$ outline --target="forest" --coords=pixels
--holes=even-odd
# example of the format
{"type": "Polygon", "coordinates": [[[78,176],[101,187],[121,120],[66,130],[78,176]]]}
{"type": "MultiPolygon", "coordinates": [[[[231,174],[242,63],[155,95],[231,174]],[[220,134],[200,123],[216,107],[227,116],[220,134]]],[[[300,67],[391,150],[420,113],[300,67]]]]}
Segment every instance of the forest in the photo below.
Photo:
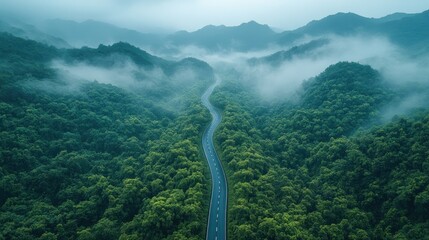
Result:
{"type": "Polygon", "coordinates": [[[299,101],[294,104],[267,106],[250,94],[252,90],[231,80],[226,81],[212,99],[223,110],[224,118],[217,136],[217,141],[227,171],[230,192],[229,207],[229,235],[231,239],[425,239],[428,235],[429,223],[427,215],[429,208],[429,112],[420,110],[410,117],[397,117],[389,124],[377,124],[376,118],[379,109],[391,99],[393,93],[386,87],[377,71],[368,66],[347,62],[340,62],[329,67],[318,76],[305,82],[299,101]],[[373,122],[373,126],[364,126],[368,122],[373,122]]]}
{"type": "MultiPolygon", "coordinates": [[[[199,151],[200,134],[209,120],[208,114],[199,102],[199,93],[205,82],[197,82],[187,93],[186,111],[170,112],[156,105],[156,98],[124,90],[114,86],[93,81],[82,83],[77,90],[63,92],[51,90],[70,84],[54,77],[57,72],[47,64],[47,60],[55,56],[63,56],[57,50],[32,41],[25,40],[2,34],[1,39],[2,53],[0,144],[0,214],[0,239],[202,239],[205,233],[209,193],[209,183],[206,177],[207,169],[199,151]],[[55,87],[33,88],[30,82],[42,86],[50,84],[55,87]]],[[[83,49],[82,55],[94,52],[83,49]]],[[[169,86],[164,84],[163,90],[170,91],[169,86]]]]}
{"type": "MultiPolygon", "coordinates": [[[[359,61],[335,61],[322,71],[301,83],[292,99],[287,93],[270,102],[260,95],[257,83],[243,80],[246,76],[230,62],[229,66],[213,65],[193,57],[170,58],[147,51],[126,42],[101,44],[97,47],[61,48],[7,33],[0,33],[0,239],[104,239],[205,239],[211,192],[211,177],[201,144],[201,138],[212,117],[201,102],[201,94],[218,79],[222,79],[210,99],[222,115],[222,121],[215,133],[215,143],[228,183],[227,235],[229,239],[294,239],[298,240],[309,239],[429,239],[429,110],[416,105],[411,111],[388,120],[383,117],[383,111],[417,89],[424,93],[429,89],[424,82],[403,89],[385,80],[383,71],[359,61]]],[[[220,47],[215,37],[208,42],[202,41],[214,35],[233,47],[236,34],[244,42],[253,28],[269,35],[259,37],[257,47],[271,45],[267,41],[277,36],[268,26],[252,22],[233,28],[209,26],[196,33],[181,32],[170,37],[171,42],[208,44],[212,52],[220,47]],[[210,31],[224,32],[224,37],[210,31]]],[[[301,57],[321,58],[319,49],[337,43],[325,37],[315,39],[266,56],[249,58],[246,62],[250,69],[270,65],[270,70],[281,68],[301,57]]],[[[318,22],[311,22],[307,27],[281,34],[283,40],[298,37],[316,29],[318,22]]],[[[409,48],[419,50],[406,56],[425,56],[427,50],[419,48],[427,34],[422,33],[409,48]]],[[[375,26],[392,26],[388,29],[393,36],[402,30],[388,20],[375,26]]],[[[429,12],[425,13],[401,22],[426,20],[429,12]]],[[[356,17],[348,15],[335,15],[335,17],[356,17]]],[[[407,40],[397,38],[404,46],[407,40]]],[[[246,50],[255,46],[240,46],[246,50]]],[[[295,71],[314,71],[309,68],[295,71]]],[[[418,32],[423,25],[418,21],[418,32]]]]}

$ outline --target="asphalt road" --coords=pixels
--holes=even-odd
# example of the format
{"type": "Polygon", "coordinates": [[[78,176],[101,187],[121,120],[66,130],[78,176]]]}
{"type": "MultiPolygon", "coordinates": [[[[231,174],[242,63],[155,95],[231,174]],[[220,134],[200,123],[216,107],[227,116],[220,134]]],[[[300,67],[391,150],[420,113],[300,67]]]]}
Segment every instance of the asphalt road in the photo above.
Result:
{"type": "Polygon", "coordinates": [[[209,101],[209,98],[219,81],[218,81],[206,90],[201,99],[203,104],[210,112],[212,116],[212,121],[208,128],[205,131],[202,138],[202,144],[205,155],[209,165],[212,181],[212,189],[210,205],[206,239],[209,240],[222,240],[226,239],[226,220],[227,198],[227,187],[225,174],[214,147],[213,140],[214,132],[221,121],[221,115],[209,101]]]}

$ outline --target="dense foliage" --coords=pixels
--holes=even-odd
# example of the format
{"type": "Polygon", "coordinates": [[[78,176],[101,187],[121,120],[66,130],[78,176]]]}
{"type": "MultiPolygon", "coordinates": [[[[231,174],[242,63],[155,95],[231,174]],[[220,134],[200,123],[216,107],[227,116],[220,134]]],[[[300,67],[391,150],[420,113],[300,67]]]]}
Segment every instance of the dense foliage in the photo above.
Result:
{"type": "MultiPolygon", "coordinates": [[[[211,78],[210,74],[189,86],[186,110],[177,112],[169,112],[155,105],[157,99],[109,85],[92,82],[71,83],[57,77],[56,70],[50,68],[49,60],[63,56],[59,51],[31,41],[27,41],[2,34],[4,44],[10,42],[2,51],[2,57],[0,99],[0,239],[202,239],[205,234],[209,193],[206,165],[199,150],[199,136],[209,119],[208,113],[199,102],[199,95],[211,78]],[[24,74],[20,73],[20,67],[25,67],[24,74]]],[[[175,83],[163,85],[164,89],[174,90],[175,83]]],[[[187,64],[191,65],[196,61],[184,60],[179,65],[187,64]]]]}
{"type": "Polygon", "coordinates": [[[428,142],[429,114],[413,119],[399,119],[388,125],[366,132],[354,133],[358,128],[375,116],[378,108],[389,99],[389,93],[384,89],[377,72],[367,66],[343,62],[330,67],[324,72],[304,85],[300,103],[291,109],[273,105],[269,111],[254,98],[248,98],[249,92],[242,90],[246,86],[237,87],[237,83],[226,82],[213,99],[223,109],[224,119],[217,137],[227,171],[230,192],[229,215],[229,237],[235,239],[421,239],[429,234],[428,176],[429,152],[428,142]]]}
{"type": "MultiPolygon", "coordinates": [[[[164,60],[125,43],[89,48],[61,50],[5,34],[0,34],[0,239],[201,239],[205,236],[210,190],[208,169],[199,147],[201,134],[211,117],[199,102],[201,93],[213,79],[211,68],[205,63],[191,57],[177,62],[164,60]],[[150,80],[151,71],[160,71],[162,76],[150,91],[142,87],[126,89],[93,81],[63,79],[58,69],[52,68],[52,60],[59,60],[67,64],[84,64],[103,69],[130,62],[135,66],[133,74],[143,83],[150,80]],[[175,111],[163,108],[160,102],[162,98],[171,99],[175,111]],[[176,96],[185,101],[178,103],[176,96]]],[[[227,174],[229,187],[228,234],[231,239],[425,239],[429,234],[429,113],[422,113],[411,118],[398,118],[386,125],[370,127],[380,108],[391,100],[393,95],[383,83],[378,73],[370,67],[354,63],[342,62],[331,66],[318,76],[304,83],[297,103],[267,103],[259,100],[253,91],[239,81],[239,76],[228,71],[212,100],[222,110],[223,120],[216,134],[216,143],[227,174]]],[[[317,46],[308,45],[291,50],[292,56],[317,46]]]]}

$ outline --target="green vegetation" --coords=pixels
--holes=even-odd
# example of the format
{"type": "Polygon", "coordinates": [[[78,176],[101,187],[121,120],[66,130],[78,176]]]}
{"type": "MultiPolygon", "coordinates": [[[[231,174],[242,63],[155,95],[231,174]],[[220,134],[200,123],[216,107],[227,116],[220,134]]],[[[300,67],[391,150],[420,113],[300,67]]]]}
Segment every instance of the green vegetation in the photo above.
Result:
{"type": "Polygon", "coordinates": [[[229,213],[229,235],[231,239],[423,239],[429,234],[428,202],[429,167],[428,148],[429,114],[411,119],[397,119],[391,124],[368,131],[355,131],[376,114],[379,107],[389,99],[390,93],[385,90],[377,73],[368,66],[343,62],[330,67],[317,77],[305,83],[300,103],[292,108],[278,105],[268,107],[261,104],[245,90],[236,91],[247,87],[227,81],[212,99],[223,109],[224,117],[217,139],[228,174],[230,194],[229,213]]]}
{"type": "MultiPolygon", "coordinates": [[[[164,60],[126,43],[70,50],[58,49],[5,34],[0,35],[0,239],[202,239],[205,235],[210,193],[208,169],[200,149],[201,133],[210,120],[209,112],[200,104],[200,95],[214,78],[210,65],[190,57],[177,62],[164,60]],[[135,65],[131,75],[139,80],[135,88],[125,89],[91,80],[63,79],[60,70],[52,68],[52,60],[59,60],[67,64],[84,64],[101,69],[114,69],[125,62],[135,65]],[[161,71],[162,78],[151,81],[150,71],[161,71]],[[148,90],[145,86],[149,83],[157,83],[148,90]]],[[[425,112],[409,118],[398,118],[386,125],[370,126],[381,108],[396,95],[384,85],[377,71],[357,63],[341,62],[331,66],[318,76],[304,83],[297,103],[267,103],[259,100],[251,86],[242,85],[231,70],[211,99],[223,114],[223,120],[216,134],[216,141],[227,175],[229,187],[228,236],[232,239],[422,239],[429,237],[429,113],[425,112]]],[[[303,53],[326,42],[321,41],[291,49],[290,56],[303,53]]]]}
{"type": "MultiPolygon", "coordinates": [[[[209,184],[205,177],[206,167],[199,150],[199,135],[209,120],[209,114],[199,102],[200,92],[211,78],[210,74],[188,87],[186,111],[169,112],[155,105],[157,99],[97,82],[83,82],[75,90],[60,92],[61,87],[69,86],[66,80],[56,78],[56,71],[49,66],[48,60],[64,56],[60,51],[31,41],[27,41],[2,34],[0,107],[0,239],[200,239],[204,237],[209,197],[209,184]],[[43,88],[49,84],[56,87],[43,88]]],[[[188,59],[178,63],[179,67],[185,65],[202,64],[188,59]]],[[[175,85],[171,83],[162,87],[172,92],[175,85]]],[[[134,47],[134,54],[138,55],[140,51],[134,47]]]]}

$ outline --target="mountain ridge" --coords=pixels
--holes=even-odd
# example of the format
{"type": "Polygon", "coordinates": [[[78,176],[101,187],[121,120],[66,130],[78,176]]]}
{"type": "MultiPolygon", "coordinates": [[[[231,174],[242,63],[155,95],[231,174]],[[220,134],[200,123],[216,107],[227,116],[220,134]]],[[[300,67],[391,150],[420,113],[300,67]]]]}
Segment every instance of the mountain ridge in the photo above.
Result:
{"type": "MultiPolygon", "coordinates": [[[[394,13],[378,18],[368,18],[349,12],[341,12],[316,20],[311,21],[302,27],[277,33],[268,24],[261,24],[253,20],[235,26],[215,25],[207,25],[195,31],[179,31],[168,34],[143,33],[139,31],[124,28],[111,24],[90,19],[80,22],[58,19],[51,19],[37,27],[44,33],[64,40],[74,47],[80,47],[85,46],[96,47],[100,44],[108,45],[118,42],[128,42],[133,45],[145,48],[154,52],[163,53],[180,52],[180,48],[187,46],[194,46],[212,52],[216,51],[227,52],[235,51],[244,52],[262,50],[274,45],[287,46],[293,46],[299,40],[305,37],[318,37],[331,34],[343,36],[358,34],[376,34],[386,36],[394,42],[406,47],[421,48],[425,49],[424,42],[429,40],[429,36],[424,34],[425,27],[428,20],[427,16],[429,11],[419,13],[394,13]],[[419,27],[414,31],[420,31],[420,40],[413,36],[413,26],[419,27]]],[[[14,34],[19,36],[19,32],[14,34]]]]}

